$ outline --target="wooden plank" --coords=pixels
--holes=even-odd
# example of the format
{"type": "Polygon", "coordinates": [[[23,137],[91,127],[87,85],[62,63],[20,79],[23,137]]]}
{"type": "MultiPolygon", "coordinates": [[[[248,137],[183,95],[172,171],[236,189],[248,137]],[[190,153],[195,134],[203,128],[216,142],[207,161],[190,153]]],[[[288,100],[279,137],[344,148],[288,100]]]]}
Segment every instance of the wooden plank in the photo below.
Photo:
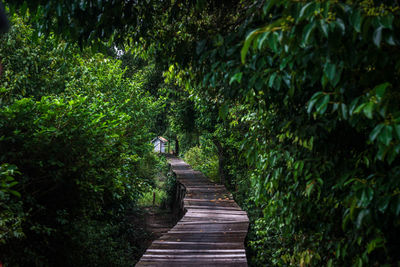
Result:
{"type": "Polygon", "coordinates": [[[193,250],[198,249],[243,249],[244,251],[244,245],[240,243],[220,243],[198,242],[180,242],[164,241],[166,242],[155,243],[153,242],[149,249],[189,249],[193,250]]]}
{"type": "Polygon", "coordinates": [[[245,217],[245,219],[247,218],[247,214],[243,213],[240,211],[202,211],[194,211],[190,209],[186,212],[185,216],[210,216],[223,218],[225,216],[231,216],[245,217]]]}
{"type": "Polygon", "coordinates": [[[158,244],[156,243],[165,244],[175,244],[192,245],[200,244],[203,245],[207,245],[214,246],[212,245],[219,246],[223,246],[238,245],[238,243],[226,242],[211,243],[209,242],[183,242],[169,241],[165,241],[160,239],[158,240],[153,241],[153,244],[158,244]]]}
{"type": "Polygon", "coordinates": [[[239,214],[220,213],[202,213],[190,212],[189,210],[183,218],[190,217],[208,218],[212,218],[212,219],[216,218],[218,219],[222,219],[226,218],[231,219],[245,220],[247,217],[247,215],[239,214]]]}
{"type": "Polygon", "coordinates": [[[208,259],[235,258],[245,258],[246,256],[244,252],[244,251],[240,254],[207,254],[203,255],[188,253],[182,254],[184,255],[178,254],[161,254],[163,255],[155,254],[150,254],[146,253],[142,258],[144,259],[149,258],[155,259],[153,258],[164,259],[189,259],[193,260],[198,259],[208,259]]]}
{"type": "MultiPolygon", "coordinates": [[[[203,263],[219,263],[223,262],[227,263],[236,262],[242,262],[246,261],[246,257],[244,256],[245,257],[229,258],[230,257],[224,258],[208,258],[210,259],[204,258],[199,258],[200,262],[203,263]]],[[[177,262],[181,262],[186,261],[190,258],[190,260],[193,264],[194,261],[195,263],[197,258],[192,258],[188,257],[182,258],[174,258],[173,256],[168,259],[169,258],[157,258],[153,257],[151,258],[145,257],[140,260],[143,261],[159,261],[172,260],[172,259],[177,262]]]]}
{"type": "MultiPolygon", "coordinates": [[[[213,210],[216,208],[213,206],[201,206],[191,205],[187,205],[189,206],[185,206],[187,210],[192,209],[196,209],[209,210],[213,210]]],[[[242,210],[238,207],[218,207],[219,210],[237,210],[241,211],[242,210]]]]}
{"type": "Polygon", "coordinates": [[[153,242],[136,266],[194,266],[198,267],[203,266],[247,266],[247,263],[244,246],[244,241],[247,231],[249,223],[247,213],[241,210],[225,187],[211,182],[201,173],[197,171],[193,171],[188,164],[177,158],[169,159],[172,169],[176,176],[178,181],[186,192],[184,195],[183,204],[187,212],[177,224],[165,234],[153,242]]]}
{"type": "MultiPolygon", "coordinates": [[[[167,261],[169,262],[164,262],[160,263],[156,262],[143,262],[137,265],[138,266],[142,266],[163,267],[167,267],[186,266],[207,267],[211,267],[209,263],[205,263],[201,264],[197,262],[198,263],[194,263],[190,261],[185,262],[181,262],[167,261]]],[[[248,264],[244,262],[242,263],[237,263],[233,266],[238,267],[246,267],[247,265],[248,264]]],[[[228,264],[218,263],[218,267],[232,267],[232,264],[228,264]]]]}
{"type": "Polygon", "coordinates": [[[223,259],[217,260],[219,259],[210,260],[204,259],[200,261],[195,259],[195,261],[186,259],[167,259],[169,260],[163,259],[149,259],[143,260],[141,264],[136,266],[147,266],[178,267],[182,267],[191,266],[202,267],[219,266],[217,267],[226,266],[231,266],[229,267],[236,266],[234,267],[243,266],[247,266],[247,262],[246,258],[242,259],[223,259]],[[148,264],[144,264],[147,260],[148,264]]]}
{"type": "Polygon", "coordinates": [[[243,253],[243,249],[200,249],[196,250],[182,249],[149,249],[145,252],[150,253],[182,253],[180,254],[187,253],[195,253],[193,252],[200,253],[243,253]]]}
{"type": "Polygon", "coordinates": [[[246,231],[246,233],[248,229],[248,225],[244,224],[227,224],[229,225],[223,224],[217,224],[217,225],[210,223],[212,224],[205,224],[207,225],[202,224],[182,225],[178,225],[172,229],[171,229],[167,232],[182,231],[246,231]]]}
{"type": "Polygon", "coordinates": [[[180,221],[178,225],[202,225],[211,224],[218,225],[216,224],[228,225],[233,224],[244,225],[242,226],[248,228],[248,221],[217,221],[213,222],[201,221],[192,221],[182,222],[180,221]]]}
{"type": "Polygon", "coordinates": [[[211,198],[207,199],[203,198],[202,199],[198,198],[199,199],[191,198],[186,199],[185,197],[185,201],[189,201],[202,202],[211,202],[222,203],[226,202],[233,203],[236,201],[229,199],[222,199],[222,198],[220,199],[216,198],[218,199],[211,198]]]}

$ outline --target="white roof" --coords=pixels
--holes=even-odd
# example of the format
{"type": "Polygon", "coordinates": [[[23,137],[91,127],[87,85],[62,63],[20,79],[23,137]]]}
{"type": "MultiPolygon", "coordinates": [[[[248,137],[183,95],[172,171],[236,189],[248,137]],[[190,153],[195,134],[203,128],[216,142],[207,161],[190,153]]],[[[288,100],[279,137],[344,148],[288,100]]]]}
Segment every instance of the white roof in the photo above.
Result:
{"type": "Polygon", "coordinates": [[[152,141],[151,139],[152,144],[155,140],[159,139],[161,142],[165,143],[169,141],[168,140],[160,136],[155,137],[152,141]]]}

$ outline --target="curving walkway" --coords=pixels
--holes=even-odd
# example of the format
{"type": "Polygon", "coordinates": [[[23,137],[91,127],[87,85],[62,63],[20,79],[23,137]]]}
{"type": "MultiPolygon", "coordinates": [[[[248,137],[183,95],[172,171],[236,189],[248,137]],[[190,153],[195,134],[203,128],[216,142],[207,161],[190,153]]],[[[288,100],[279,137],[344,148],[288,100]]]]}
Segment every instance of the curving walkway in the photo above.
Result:
{"type": "Polygon", "coordinates": [[[246,236],[249,222],[246,212],[242,211],[233,199],[231,194],[223,186],[211,182],[200,172],[192,170],[191,167],[182,160],[177,158],[170,158],[169,161],[178,181],[186,188],[186,194],[184,198],[184,207],[187,212],[179,222],[168,232],[153,242],[136,266],[247,266],[244,244],[244,240],[246,236]]]}

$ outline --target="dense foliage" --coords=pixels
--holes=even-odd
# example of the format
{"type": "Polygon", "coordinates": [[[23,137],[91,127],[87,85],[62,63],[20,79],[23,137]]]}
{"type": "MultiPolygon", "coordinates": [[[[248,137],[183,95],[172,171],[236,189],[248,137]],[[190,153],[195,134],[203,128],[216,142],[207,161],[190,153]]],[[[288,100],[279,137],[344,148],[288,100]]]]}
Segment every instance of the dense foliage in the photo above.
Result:
{"type": "Polygon", "coordinates": [[[142,80],[125,78],[120,62],[98,54],[82,51],[73,46],[67,47],[65,42],[57,42],[53,36],[34,38],[35,32],[17,16],[12,19],[13,26],[9,33],[1,37],[0,52],[4,72],[0,79],[1,96],[0,111],[0,208],[0,260],[10,266],[55,265],[88,266],[98,265],[129,266],[142,254],[142,239],[146,237],[143,230],[128,220],[130,215],[140,216],[136,204],[140,196],[152,185],[158,159],[152,153],[150,132],[157,110],[157,102],[141,88],[142,80]]]}
{"type": "Polygon", "coordinates": [[[259,64],[257,71],[252,73],[253,81],[264,80],[263,96],[257,97],[259,105],[256,110],[256,116],[264,127],[263,138],[252,143],[255,159],[249,158],[255,166],[263,166],[253,173],[258,178],[254,184],[258,192],[257,202],[265,205],[258,233],[262,234],[261,244],[267,245],[270,256],[281,255],[279,262],[320,265],[321,261],[329,265],[336,264],[374,265],[397,264],[400,260],[397,256],[399,227],[400,200],[398,195],[400,138],[398,130],[400,122],[398,84],[398,44],[398,5],[375,5],[371,0],[346,4],[312,1],[303,4],[277,2],[265,7],[265,16],[269,10],[278,16],[268,21],[267,25],[249,34],[242,50],[242,58],[244,62],[248,46],[255,45],[249,64],[259,64]],[[269,55],[269,60],[260,63],[261,55],[269,55]],[[265,110],[269,110],[268,116],[264,119],[265,110]],[[279,247],[268,245],[277,242],[279,247]],[[275,236],[276,232],[282,233],[280,237],[275,236]]]}
{"type": "Polygon", "coordinates": [[[233,137],[236,123],[245,126],[244,138],[239,139],[250,170],[248,175],[256,194],[246,196],[256,202],[249,207],[261,209],[263,215],[254,222],[255,235],[250,237],[249,245],[255,250],[254,264],[260,265],[266,262],[276,265],[294,264],[307,265],[334,265],[353,264],[357,265],[394,264],[399,261],[397,253],[399,228],[400,199],[398,195],[400,138],[399,134],[398,53],[398,6],[376,5],[369,0],[344,4],[331,1],[310,1],[306,3],[287,1],[266,1],[259,17],[266,25],[252,31],[247,35],[243,47],[231,46],[239,32],[228,33],[219,43],[214,42],[200,57],[201,66],[192,67],[192,76],[182,80],[191,80],[191,92],[201,99],[198,105],[204,105],[204,98],[210,101],[217,96],[220,101],[219,116],[230,122],[230,127],[223,126],[233,137]],[[250,111],[244,113],[237,105],[244,105],[250,111]]]}
{"type": "MultiPolygon", "coordinates": [[[[41,30],[53,30],[60,36],[82,41],[73,32],[91,33],[89,45],[98,40],[112,40],[116,37],[143,45],[143,49],[157,59],[157,64],[166,71],[164,75],[169,85],[156,96],[166,97],[169,125],[167,130],[184,144],[180,150],[185,151],[199,144],[202,137],[213,144],[214,152],[218,157],[220,179],[233,190],[237,199],[248,211],[252,221],[248,241],[250,263],[256,266],[270,265],[331,266],[374,266],[399,264],[400,200],[400,156],[399,64],[400,60],[400,7],[397,1],[373,0],[338,1],[332,0],[292,1],[288,0],[230,1],[146,1],[145,8],[139,2],[114,1],[105,5],[102,1],[89,1],[96,28],[78,22],[72,31],[61,26],[74,22],[80,13],[73,10],[89,8],[79,1],[41,6],[42,1],[28,1],[41,30]],[[119,22],[127,18],[121,15],[115,23],[110,22],[114,13],[124,14],[135,8],[132,24],[127,26],[119,22]],[[55,19],[42,22],[50,16],[55,19]]],[[[5,172],[10,183],[16,174],[8,164],[5,172]]],[[[196,148],[189,153],[202,154],[201,149],[196,148]]]]}
{"type": "Polygon", "coordinates": [[[220,178],[218,172],[218,157],[215,152],[213,148],[210,144],[202,144],[202,146],[195,146],[189,149],[184,155],[184,161],[190,165],[194,169],[200,171],[213,181],[220,182],[220,178]]]}
{"type": "MultiPolygon", "coordinates": [[[[265,1],[260,11],[230,32],[221,33],[212,39],[198,40],[196,52],[199,56],[195,64],[170,71],[181,86],[185,86],[193,97],[202,122],[212,120],[214,127],[211,132],[223,144],[226,167],[231,174],[230,183],[238,188],[238,199],[243,199],[254,220],[253,230],[249,236],[249,246],[254,251],[253,264],[294,265],[369,265],[396,264],[399,260],[396,251],[399,247],[396,237],[399,231],[399,159],[400,145],[399,130],[398,57],[398,6],[373,3],[369,1],[342,3],[331,1],[309,1],[305,3],[288,1],[265,1]],[[234,160],[240,153],[247,162],[246,171],[243,176],[243,165],[234,160]],[[216,104],[221,122],[208,113],[216,104]],[[247,193],[250,181],[256,195],[247,193]],[[242,46],[237,40],[246,38],[242,46]]],[[[203,129],[209,132],[209,128],[203,123],[203,129]]]]}

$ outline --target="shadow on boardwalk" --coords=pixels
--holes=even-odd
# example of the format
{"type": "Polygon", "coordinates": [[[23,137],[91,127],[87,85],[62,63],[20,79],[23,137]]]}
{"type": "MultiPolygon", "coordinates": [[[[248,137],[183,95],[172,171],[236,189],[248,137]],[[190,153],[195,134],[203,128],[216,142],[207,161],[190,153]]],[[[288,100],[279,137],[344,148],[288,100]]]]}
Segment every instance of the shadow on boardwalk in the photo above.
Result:
{"type": "Polygon", "coordinates": [[[211,182],[200,172],[192,170],[189,165],[180,159],[172,157],[169,160],[172,170],[176,175],[177,181],[186,188],[186,194],[184,198],[184,207],[187,212],[177,224],[169,231],[158,239],[153,242],[136,266],[247,266],[244,244],[244,240],[246,236],[249,222],[246,212],[242,211],[233,199],[231,194],[223,186],[211,182]]]}

